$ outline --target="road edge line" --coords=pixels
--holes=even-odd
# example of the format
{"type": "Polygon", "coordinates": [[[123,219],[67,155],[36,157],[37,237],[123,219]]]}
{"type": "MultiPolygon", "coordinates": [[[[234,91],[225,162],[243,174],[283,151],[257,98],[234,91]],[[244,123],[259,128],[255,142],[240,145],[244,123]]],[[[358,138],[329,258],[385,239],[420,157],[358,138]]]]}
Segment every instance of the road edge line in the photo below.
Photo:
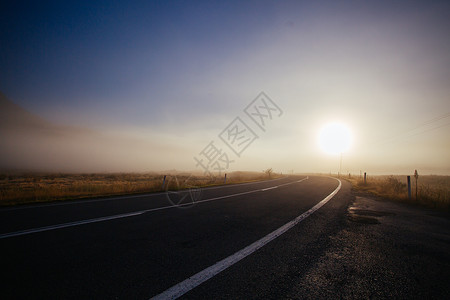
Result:
{"type": "Polygon", "coordinates": [[[151,300],[170,299],[176,299],[228,268],[256,251],[283,234],[296,225],[305,219],[324,205],[336,195],[339,191],[341,189],[342,183],[338,178],[332,178],[339,182],[338,186],[334,191],[310,209],[284,225],[272,232],[255,242],[211,266],[199,272],[185,280],[175,285],[163,292],[151,298],[151,300]]]}

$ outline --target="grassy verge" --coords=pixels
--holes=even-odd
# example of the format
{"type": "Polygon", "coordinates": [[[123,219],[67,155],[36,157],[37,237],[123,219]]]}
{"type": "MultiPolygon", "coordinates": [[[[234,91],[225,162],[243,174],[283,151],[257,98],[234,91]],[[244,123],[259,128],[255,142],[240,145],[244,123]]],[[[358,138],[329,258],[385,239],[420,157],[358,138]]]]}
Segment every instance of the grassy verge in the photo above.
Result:
{"type": "MultiPolygon", "coordinates": [[[[225,184],[223,176],[214,178],[203,176],[196,176],[180,173],[167,175],[164,187],[163,183],[164,174],[148,173],[78,174],[33,173],[15,174],[0,174],[0,206],[6,206],[44,202],[69,200],[117,195],[137,194],[141,193],[160,192],[168,190],[175,190],[193,187],[202,187],[225,184]]],[[[269,179],[267,175],[263,173],[251,172],[233,172],[228,174],[226,184],[231,184],[255,181],[265,180],[269,179]]],[[[278,174],[271,174],[271,178],[281,177],[278,174]]]]}
{"type": "Polygon", "coordinates": [[[352,183],[352,186],[355,191],[368,193],[397,201],[415,204],[425,207],[438,209],[445,211],[450,211],[450,176],[438,176],[432,175],[419,177],[417,187],[417,198],[416,195],[416,186],[414,177],[411,175],[411,182],[412,186],[411,191],[411,200],[408,196],[406,175],[404,176],[372,176],[367,178],[366,183],[360,177],[348,177],[344,178],[352,183]]]}

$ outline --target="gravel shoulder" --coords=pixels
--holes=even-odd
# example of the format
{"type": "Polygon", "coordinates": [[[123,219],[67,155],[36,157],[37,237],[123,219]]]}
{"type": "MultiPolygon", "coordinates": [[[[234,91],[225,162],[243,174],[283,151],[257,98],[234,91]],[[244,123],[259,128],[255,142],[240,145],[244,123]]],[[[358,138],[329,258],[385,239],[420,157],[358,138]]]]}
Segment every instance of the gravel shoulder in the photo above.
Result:
{"type": "Polygon", "coordinates": [[[450,228],[450,215],[369,196],[356,195],[347,210],[347,220],[344,227],[330,238],[330,245],[317,262],[298,282],[289,297],[296,298],[359,298],[450,299],[450,228]]]}

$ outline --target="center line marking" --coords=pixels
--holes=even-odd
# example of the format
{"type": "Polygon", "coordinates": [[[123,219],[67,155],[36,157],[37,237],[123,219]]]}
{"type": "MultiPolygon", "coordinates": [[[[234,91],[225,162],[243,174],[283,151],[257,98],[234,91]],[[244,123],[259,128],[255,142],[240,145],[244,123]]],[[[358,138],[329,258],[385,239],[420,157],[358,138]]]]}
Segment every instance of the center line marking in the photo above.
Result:
{"type": "MultiPolygon", "coordinates": [[[[49,203],[33,204],[22,206],[10,207],[0,208],[0,212],[7,211],[35,209],[57,206],[61,206],[82,204],[86,204],[98,202],[103,202],[107,201],[129,199],[138,198],[159,196],[164,194],[167,192],[160,192],[156,193],[149,193],[133,195],[121,195],[113,196],[105,198],[98,199],[84,200],[74,200],[65,202],[57,203],[49,203]]],[[[285,177],[278,178],[269,180],[250,182],[234,184],[205,187],[201,189],[208,190],[224,188],[230,188],[238,186],[242,186],[251,185],[281,180],[287,178],[285,177]]]]}
{"type": "Polygon", "coordinates": [[[275,187],[272,187],[261,189],[261,191],[265,191],[273,189],[278,188],[278,186],[273,186],[275,187]]]}
{"type": "Polygon", "coordinates": [[[130,217],[141,215],[145,213],[150,212],[181,207],[194,205],[192,204],[197,203],[201,203],[213,201],[259,192],[268,190],[282,186],[288,185],[301,182],[308,179],[310,177],[307,177],[300,180],[291,182],[270,188],[253,190],[239,193],[222,196],[198,201],[175,205],[154,208],[150,209],[127,213],[116,215],[102,217],[72,222],[46,226],[37,228],[29,229],[7,233],[0,234],[0,239],[8,238],[18,236],[42,232],[64,228],[88,224],[130,217]]]}
{"type": "Polygon", "coordinates": [[[167,299],[176,299],[223,271],[261,248],[293,227],[305,219],[320,208],[336,195],[340,189],[342,184],[339,179],[333,178],[337,180],[339,183],[338,187],[326,197],[310,209],[284,225],[257,241],[228,257],[205,269],[168,289],[162,293],[151,298],[152,300],[167,299]]]}

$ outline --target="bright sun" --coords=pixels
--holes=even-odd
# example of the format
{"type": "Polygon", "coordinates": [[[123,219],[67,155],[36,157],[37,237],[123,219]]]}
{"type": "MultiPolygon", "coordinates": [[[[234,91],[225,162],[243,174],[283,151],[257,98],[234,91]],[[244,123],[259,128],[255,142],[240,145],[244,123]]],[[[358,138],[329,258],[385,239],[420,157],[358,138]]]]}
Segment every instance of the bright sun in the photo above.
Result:
{"type": "Polygon", "coordinates": [[[348,151],[350,147],[352,142],[352,138],[350,130],[344,124],[338,123],[330,123],[323,126],[319,134],[318,140],[320,148],[325,152],[329,154],[339,154],[348,151]]]}

